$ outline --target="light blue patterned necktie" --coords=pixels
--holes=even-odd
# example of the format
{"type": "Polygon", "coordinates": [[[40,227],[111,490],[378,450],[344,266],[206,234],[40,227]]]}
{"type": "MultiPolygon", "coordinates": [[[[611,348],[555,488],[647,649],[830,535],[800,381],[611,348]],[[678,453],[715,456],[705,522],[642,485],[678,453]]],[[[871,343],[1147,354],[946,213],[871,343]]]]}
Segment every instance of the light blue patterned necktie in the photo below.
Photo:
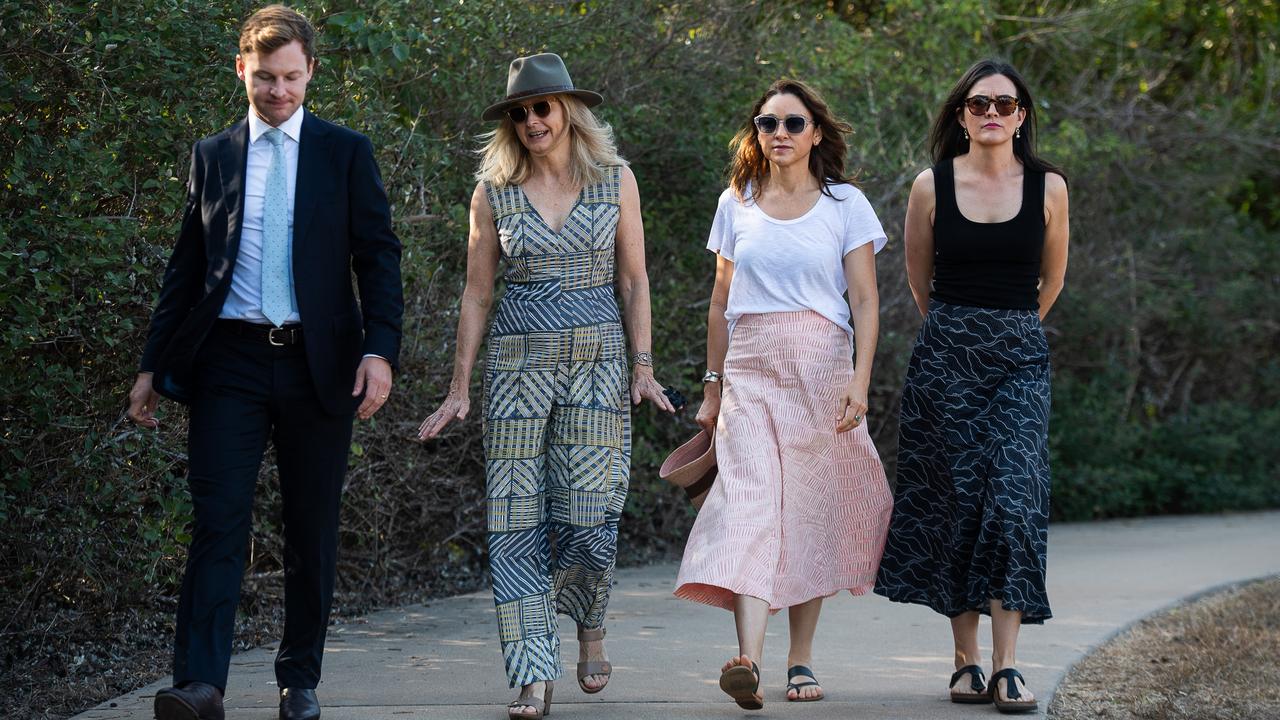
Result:
{"type": "Polygon", "coordinates": [[[293,300],[288,223],[288,207],[286,165],[283,146],[285,135],[280,129],[272,128],[263,135],[272,145],[272,156],[267,170],[263,209],[262,234],[261,288],[262,312],[273,325],[281,327],[293,310],[293,300]]]}

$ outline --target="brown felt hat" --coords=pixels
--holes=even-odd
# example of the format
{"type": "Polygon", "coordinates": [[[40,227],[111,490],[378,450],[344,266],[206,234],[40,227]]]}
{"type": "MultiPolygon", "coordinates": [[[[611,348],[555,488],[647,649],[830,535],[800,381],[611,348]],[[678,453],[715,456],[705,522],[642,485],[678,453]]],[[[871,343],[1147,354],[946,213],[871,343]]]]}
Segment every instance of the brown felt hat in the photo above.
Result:
{"type": "Polygon", "coordinates": [[[701,430],[695,436],[673,451],[663,463],[659,471],[659,477],[683,489],[696,511],[700,509],[717,476],[717,467],[714,435],[701,430]]]}
{"type": "Polygon", "coordinates": [[[603,103],[603,97],[596,92],[575,88],[562,59],[554,53],[543,53],[518,58],[511,62],[508,76],[506,98],[485,109],[482,115],[483,120],[499,120],[508,109],[535,97],[562,94],[578,97],[588,108],[603,103]]]}

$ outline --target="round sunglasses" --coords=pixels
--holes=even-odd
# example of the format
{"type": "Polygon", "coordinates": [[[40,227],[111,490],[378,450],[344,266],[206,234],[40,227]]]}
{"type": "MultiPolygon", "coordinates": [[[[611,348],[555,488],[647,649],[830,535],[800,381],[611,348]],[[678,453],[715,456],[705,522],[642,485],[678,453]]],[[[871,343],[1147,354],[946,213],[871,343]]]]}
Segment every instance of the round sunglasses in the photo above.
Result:
{"type": "MultiPolygon", "coordinates": [[[[781,123],[788,134],[798,134],[804,131],[805,127],[814,122],[810,119],[800,115],[788,115],[785,119],[781,119],[781,123]]],[[[773,134],[777,132],[780,122],[777,116],[769,114],[756,116],[753,120],[754,125],[762,134],[773,134]]]]}
{"type": "Polygon", "coordinates": [[[965,99],[964,103],[970,113],[975,116],[985,115],[992,104],[996,107],[997,113],[1001,116],[1008,116],[1016,112],[1019,106],[1019,98],[1009,95],[1000,95],[993,98],[985,95],[975,95],[965,99]]]}
{"type": "Polygon", "coordinates": [[[545,118],[550,114],[551,108],[549,100],[540,100],[528,106],[521,105],[513,107],[507,110],[507,114],[512,121],[517,124],[523,123],[527,120],[530,109],[538,118],[545,118]]]}

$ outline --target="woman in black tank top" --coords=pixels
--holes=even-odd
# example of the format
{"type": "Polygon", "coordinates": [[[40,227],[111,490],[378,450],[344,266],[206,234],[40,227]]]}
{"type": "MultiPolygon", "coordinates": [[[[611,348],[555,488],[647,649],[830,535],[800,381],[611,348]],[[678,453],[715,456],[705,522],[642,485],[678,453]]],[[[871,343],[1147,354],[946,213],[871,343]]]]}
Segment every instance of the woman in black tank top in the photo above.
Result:
{"type": "Polygon", "coordinates": [[[1048,460],[1049,350],[1040,324],[1062,289],[1068,246],[1067,184],[1061,171],[1036,156],[1034,104],[1024,81],[1009,64],[984,60],[971,67],[954,87],[931,130],[930,143],[935,165],[919,174],[911,191],[904,233],[909,284],[924,321],[913,349],[902,398],[894,515],[875,591],[897,601],[924,604],[952,619],[956,671],[949,684],[953,703],[995,702],[1001,712],[1032,712],[1038,706],[1015,667],[1019,625],[1038,624],[1052,616],[1044,584],[1050,480],[1048,460]],[[992,615],[992,688],[984,680],[977,639],[979,613],[992,615]]]}

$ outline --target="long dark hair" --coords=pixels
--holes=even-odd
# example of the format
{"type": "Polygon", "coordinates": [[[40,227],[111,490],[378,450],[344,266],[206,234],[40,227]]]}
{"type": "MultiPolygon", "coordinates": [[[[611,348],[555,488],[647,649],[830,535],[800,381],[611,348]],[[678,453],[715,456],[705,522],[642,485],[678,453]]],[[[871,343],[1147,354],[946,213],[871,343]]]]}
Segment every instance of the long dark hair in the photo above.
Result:
{"type": "Polygon", "coordinates": [[[758,141],[754,118],[759,115],[764,104],[774,95],[789,94],[798,98],[812,116],[815,126],[821,133],[821,141],[809,153],[809,171],[819,180],[823,194],[834,197],[829,189],[829,185],[854,182],[853,178],[845,174],[845,158],[847,151],[846,135],[852,133],[852,126],[836,117],[824,99],[814,88],[799,80],[783,78],[774,82],[754,104],[744,123],[729,144],[735,151],[729,173],[731,187],[740,201],[745,201],[746,189],[749,183],[753,184],[758,192],[768,173],[769,166],[758,141]]]}
{"type": "Polygon", "coordinates": [[[969,151],[970,141],[963,136],[963,129],[957,119],[960,113],[964,112],[964,104],[970,90],[981,79],[994,75],[1002,75],[1010,79],[1015,86],[1020,106],[1026,113],[1020,135],[1013,138],[1013,152],[1027,170],[1056,173],[1067,179],[1063,170],[1039,157],[1036,152],[1035,140],[1037,129],[1035,103],[1024,79],[1009,63],[995,59],[984,59],[971,66],[958,81],[943,104],[933,124],[929,137],[929,147],[935,164],[969,151]]]}

